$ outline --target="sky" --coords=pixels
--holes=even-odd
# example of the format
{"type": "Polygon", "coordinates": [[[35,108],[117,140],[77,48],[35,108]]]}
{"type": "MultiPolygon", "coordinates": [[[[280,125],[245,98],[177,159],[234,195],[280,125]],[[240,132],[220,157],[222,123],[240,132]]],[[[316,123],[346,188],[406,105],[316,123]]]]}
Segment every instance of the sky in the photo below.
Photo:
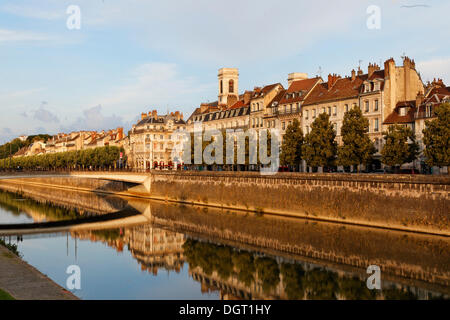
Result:
{"type": "Polygon", "coordinates": [[[401,66],[401,56],[406,55],[414,59],[423,81],[441,78],[450,86],[450,23],[448,19],[450,1],[438,0],[359,0],[325,1],[281,0],[277,1],[229,0],[225,1],[207,0],[0,0],[0,144],[20,135],[43,133],[53,134],[81,130],[106,130],[122,126],[127,130],[136,122],[141,113],[156,109],[159,113],[180,110],[186,119],[200,103],[217,100],[218,83],[217,70],[223,67],[239,68],[239,91],[251,90],[255,87],[280,82],[286,87],[288,74],[292,72],[304,72],[311,76],[321,75],[325,79],[330,72],[346,76],[359,66],[366,72],[369,62],[380,64],[391,57],[401,66]],[[79,20],[74,19],[73,5],[80,10],[79,20]],[[73,21],[80,21],[79,28],[73,28],[73,21]]]}

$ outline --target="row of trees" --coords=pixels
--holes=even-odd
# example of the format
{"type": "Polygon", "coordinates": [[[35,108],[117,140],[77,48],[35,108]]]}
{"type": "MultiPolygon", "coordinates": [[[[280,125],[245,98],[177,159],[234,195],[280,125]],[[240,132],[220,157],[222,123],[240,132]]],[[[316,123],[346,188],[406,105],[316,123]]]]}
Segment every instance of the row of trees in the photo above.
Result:
{"type": "Polygon", "coordinates": [[[46,142],[52,136],[45,134],[40,134],[36,135],[28,136],[23,142],[22,140],[17,138],[0,146],[0,159],[8,158],[9,157],[13,155],[22,148],[24,147],[28,147],[28,146],[36,141],[42,141],[46,142]]]}
{"type": "MultiPolygon", "coordinates": [[[[57,169],[82,169],[86,168],[101,169],[116,168],[120,157],[120,153],[124,152],[123,148],[112,146],[106,146],[93,149],[55,153],[6,159],[0,159],[0,169],[17,168],[50,170],[57,169]]],[[[126,163],[126,157],[123,157],[122,163],[126,163]]]]}
{"type": "MultiPolygon", "coordinates": [[[[327,113],[323,113],[312,123],[310,132],[304,136],[299,123],[296,119],[287,128],[281,148],[280,163],[297,168],[304,159],[309,167],[328,167],[337,165],[348,166],[355,166],[359,168],[361,164],[367,164],[371,162],[376,149],[368,134],[369,122],[362,114],[360,108],[353,108],[344,115],[341,131],[342,145],[338,146],[336,140],[336,133],[327,113]]],[[[436,119],[431,121],[426,121],[426,127],[423,131],[424,137],[426,163],[430,166],[450,166],[450,160],[450,103],[440,105],[435,111],[436,119]]],[[[385,164],[392,167],[398,167],[405,163],[409,163],[416,159],[419,154],[419,146],[411,129],[405,126],[395,125],[389,127],[388,131],[383,133],[384,137],[384,143],[381,152],[381,161],[385,164]]]]}

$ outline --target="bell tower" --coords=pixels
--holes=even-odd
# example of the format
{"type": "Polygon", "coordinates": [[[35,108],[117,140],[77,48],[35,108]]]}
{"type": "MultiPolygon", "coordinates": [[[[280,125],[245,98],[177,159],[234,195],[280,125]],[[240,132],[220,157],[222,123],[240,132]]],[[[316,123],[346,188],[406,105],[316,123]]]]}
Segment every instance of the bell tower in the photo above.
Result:
{"type": "Polygon", "coordinates": [[[228,107],[229,102],[238,100],[239,93],[238,92],[238,86],[239,76],[238,69],[234,68],[221,68],[218,72],[218,80],[219,84],[218,97],[218,105],[227,105],[228,107]],[[235,97],[229,97],[233,95],[235,97]]]}

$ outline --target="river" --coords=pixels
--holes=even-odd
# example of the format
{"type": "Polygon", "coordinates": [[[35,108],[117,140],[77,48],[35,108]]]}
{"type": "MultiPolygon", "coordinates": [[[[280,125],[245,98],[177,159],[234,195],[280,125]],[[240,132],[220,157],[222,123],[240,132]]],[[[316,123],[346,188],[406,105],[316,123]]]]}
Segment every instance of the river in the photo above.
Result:
{"type": "Polygon", "coordinates": [[[81,299],[429,299],[450,298],[449,238],[372,229],[366,229],[298,219],[285,219],[200,207],[179,206],[167,203],[89,194],[89,202],[106,203],[107,211],[95,212],[88,209],[96,206],[86,204],[86,193],[68,192],[68,197],[85,199],[78,208],[49,199],[33,199],[23,194],[0,191],[0,238],[7,243],[17,244],[19,252],[24,260],[64,288],[69,275],[66,269],[73,264],[79,266],[81,271],[81,289],[70,290],[81,299]],[[381,268],[382,290],[369,290],[366,284],[367,276],[366,268],[373,263],[381,268]]]}

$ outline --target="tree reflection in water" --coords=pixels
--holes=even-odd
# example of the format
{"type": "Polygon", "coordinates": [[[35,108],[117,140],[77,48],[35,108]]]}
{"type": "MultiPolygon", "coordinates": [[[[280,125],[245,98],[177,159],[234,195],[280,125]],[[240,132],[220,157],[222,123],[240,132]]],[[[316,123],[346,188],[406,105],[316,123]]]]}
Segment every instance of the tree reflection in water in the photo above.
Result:
{"type": "MultiPolygon", "coordinates": [[[[381,290],[369,290],[366,285],[366,281],[353,275],[342,274],[320,267],[308,265],[303,265],[297,262],[285,261],[234,248],[229,246],[213,244],[192,239],[187,239],[183,246],[186,261],[189,265],[192,274],[202,274],[206,277],[197,277],[197,280],[202,279],[214,289],[223,291],[228,288],[233,292],[229,294],[235,298],[267,298],[274,299],[278,298],[285,299],[344,299],[357,300],[380,299],[418,299],[417,295],[407,287],[392,285],[385,287],[381,290]],[[243,289],[232,290],[230,286],[238,287],[240,283],[251,293],[240,297],[234,295],[243,289]],[[223,284],[223,286],[213,279],[215,275],[219,277],[223,284]]],[[[222,292],[223,296],[228,292],[222,292]]]]}

